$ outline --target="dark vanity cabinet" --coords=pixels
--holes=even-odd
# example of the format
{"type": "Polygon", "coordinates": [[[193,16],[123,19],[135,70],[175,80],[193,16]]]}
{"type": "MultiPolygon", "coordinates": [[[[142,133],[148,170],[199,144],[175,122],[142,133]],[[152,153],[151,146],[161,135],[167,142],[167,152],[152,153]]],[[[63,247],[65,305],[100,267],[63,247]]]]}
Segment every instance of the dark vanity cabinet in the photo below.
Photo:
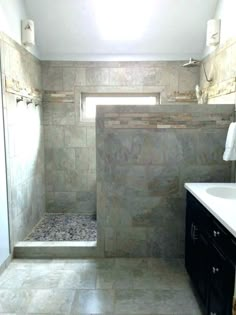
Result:
{"type": "Polygon", "coordinates": [[[187,192],[186,228],[185,249],[185,263],[187,271],[191,279],[201,301],[203,306],[204,314],[209,315],[232,315],[232,307],[234,290],[236,253],[235,237],[228,231],[224,227],[191,193],[187,192]]]}

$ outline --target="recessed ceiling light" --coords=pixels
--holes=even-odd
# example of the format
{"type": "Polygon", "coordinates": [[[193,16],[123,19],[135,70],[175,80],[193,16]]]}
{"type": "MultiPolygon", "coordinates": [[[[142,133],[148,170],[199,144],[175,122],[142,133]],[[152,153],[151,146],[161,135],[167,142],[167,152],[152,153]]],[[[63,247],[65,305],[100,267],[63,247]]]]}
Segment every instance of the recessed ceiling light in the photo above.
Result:
{"type": "Polygon", "coordinates": [[[153,7],[154,0],[93,0],[97,25],[103,40],[125,41],[130,40],[136,40],[141,39],[143,35],[148,26],[149,21],[153,11],[153,7]]]}

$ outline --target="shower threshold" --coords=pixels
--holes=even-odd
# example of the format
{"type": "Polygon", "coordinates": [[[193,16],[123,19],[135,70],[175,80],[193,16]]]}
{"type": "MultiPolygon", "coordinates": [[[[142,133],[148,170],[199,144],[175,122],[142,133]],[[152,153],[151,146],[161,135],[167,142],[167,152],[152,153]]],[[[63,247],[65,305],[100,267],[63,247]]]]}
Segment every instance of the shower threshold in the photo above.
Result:
{"type": "Polygon", "coordinates": [[[14,258],[36,258],[38,259],[43,258],[86,258],[99,257],[101,252],[97,242],[97,224],[95,218],[91,216],[84,216],[71,213],[61,214],[55,213],[57,214],[45,214],[42,218],[25,239],[25,240],[16,244],[14,248],[14,258]]]}

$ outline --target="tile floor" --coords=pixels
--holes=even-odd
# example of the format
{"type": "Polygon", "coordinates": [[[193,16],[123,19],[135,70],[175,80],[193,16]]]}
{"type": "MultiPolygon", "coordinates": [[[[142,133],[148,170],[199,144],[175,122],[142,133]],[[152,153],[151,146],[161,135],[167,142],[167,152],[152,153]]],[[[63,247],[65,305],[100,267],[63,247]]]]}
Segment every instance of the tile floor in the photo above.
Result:
{"type": "Polygon", "coordinates": [[[70,213],[64,214],[45,214],[39,222],[33,229],[31,233],[26,237],[25,241],[97,241],[97,235],[96,220],[91,216],[86,216],[70,213]]]}
{"type": "Polygon", "coordinates": [[[78,315],[93,314],[115,314],[126,315],[130,314],[175,315],[200,315],[201,313],[187,277],[182,260],[140,259],[89,259],[87,260],[14,260],[0,277],[0,314],[15,314],[19,315],[38,314],[54,314],[78,315]]]}

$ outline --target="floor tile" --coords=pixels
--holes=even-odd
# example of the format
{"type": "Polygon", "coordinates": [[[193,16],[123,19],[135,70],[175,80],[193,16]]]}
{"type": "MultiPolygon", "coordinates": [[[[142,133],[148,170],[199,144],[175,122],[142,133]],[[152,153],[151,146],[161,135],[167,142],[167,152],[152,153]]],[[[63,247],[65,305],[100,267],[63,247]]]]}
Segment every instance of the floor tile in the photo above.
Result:
{"type": "Polygon", "coordinates": [[[37,313],[48,314],[52,313],[53,314],[69,314],[71,310],[71,306],[74,298],[75,292],[76,291],[70,290],[56,290],[52,289],[54,290],[35,290],[33,294],[33,296],[28,308],[28,313],[33,313],[33,314],[37,313]]]}
{"type": "Polygon", "coordinates": [[[0,313],[12,313],[21,312],[25,314],[32,297],[32,292],[27,290],[11,289],[0,289],[0,313]]]}
{"type": "Polygon", "coordinates": [[[90,271],[90,272],[114,270],[115,266],[115,261],[114,259],[106,258],[99,258],[97,259],[75,259],[66,261],[64,265],[64,270],[72,270],[81,272],[86,271],[90,271]]]}
{"type": "Polygon", "coordinates": [[[114,271],[108,270],[99,270],[98,272],[97,270],[96,285],[96,289],[112,289],[115,281],[114,276],[114,271]]]}
{"type": "Polygon", "coordinates": [[[61,278],[58,285],[59,288],[70,289],[95,289],[96,285],[96,272],[84,269],[85,270],[79,271],[81,272],[70,270],[64,270],[61,276],[61,278]]]}
{"type": "Polygon", "coordinates": [[[201,313],[195,300],[192,294],[187,294],[183,292],[179,291],[171,290],[117,290],[116,292],[115,313],[122,314],[166,314],[164,315],[183,314],[200,315],[201,313]]]}
{"type": "Polygon", "coordinates": [[[176,274],[165,272],[160,273],[156,273],[151,271],[147,271],[146,273],[135,271],[133,275],[133,288],[136,289],[159,289],[166,290],[170,289],[177,290],[186,290],[190,289],[190,282],[187,275],[186,274],[182,274],[176,273],[176,274]]]}
{"type": "Polygon", "coordinates": [[[30,270],[22,269],[12,269],[8,268],[8,269],[4,271],[4,272],[0,278],[0,288],[3,289],[14,289],[21,288],[23,284],[26,279],[29,279],[30,275],[30,270]]]}
{"type": "Polygon", "coordinates": [[[53,270],[45,268],[38,270],[40,269],[34,270],[36,269],[32,268],[28,277],[23,281],[22,286],[23,288],[34,289],[50,289],[57,288],[59,284],[59,282],[63,274],[64,273],[60,270],[53,270]]]}
{"type": "Polygon", "coordinates": [[[100,315],[104,314],[109,315],[201,315],[199,307],[191,288],[189,278],[185,270],[183,259],[127,258],[128,259],[119,258],[102,259],[82,259],[34,260],[13,260],[7,269],[0,277],[0,314],[21,315],[41,315],[45,314],[52,315],[62,314],[67,315],[88,315],[95,314],[100,315]]]}
{"type": "Polygon", "coordinates": [[[113,312],[114,304],[114,291],[112,290],[80,290],[76,292],[76,294],[74,302],[72,306],[72,313],[73,315],[77,313],[94,314],[112,313],[113,312]]]}
{"type": "Polygon", "coordinates": [[[134,285],[133,280],[133,272],[128,270],[115,270],[114,277],[114,281],[113,288],[116,289],[132,289],[134,285]]]}

